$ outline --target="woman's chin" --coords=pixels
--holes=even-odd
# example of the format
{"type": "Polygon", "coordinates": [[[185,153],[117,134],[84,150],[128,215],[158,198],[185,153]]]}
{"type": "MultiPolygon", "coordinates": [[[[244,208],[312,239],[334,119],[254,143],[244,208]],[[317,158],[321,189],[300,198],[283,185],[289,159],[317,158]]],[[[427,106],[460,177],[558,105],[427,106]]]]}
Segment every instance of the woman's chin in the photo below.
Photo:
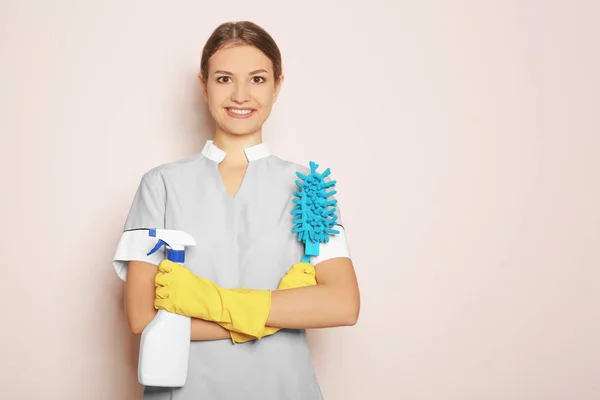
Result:
{"type": "Polygon", "coordinates": [[[229,136],[250,136],[255,133],[257,132],[255,131],[247,131],[235,130],[225,129],[221,129],[222,132],[229,136]]]}
{"type": "Polygon", "coordinates": [[[239,126],[242,124],[226,124],[221,126],[221,129],[225,132],[232,135],[239,136],[251,135],[255,133],[260,130],[260,126],[239,126]]]}

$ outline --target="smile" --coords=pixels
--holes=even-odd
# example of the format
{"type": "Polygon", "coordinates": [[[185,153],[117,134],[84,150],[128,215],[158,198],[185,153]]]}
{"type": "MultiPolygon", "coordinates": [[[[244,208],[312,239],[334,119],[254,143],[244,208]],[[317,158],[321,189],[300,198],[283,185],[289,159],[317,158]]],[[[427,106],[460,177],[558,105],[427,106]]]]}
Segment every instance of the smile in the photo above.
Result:
{"type": "Polygon", "coordinates": [[[234,118],[248,118],[257,110],[251,109],[245,109],[229,108],[225,108],[225,109],[229,116],[233,117],[234,118]]]}

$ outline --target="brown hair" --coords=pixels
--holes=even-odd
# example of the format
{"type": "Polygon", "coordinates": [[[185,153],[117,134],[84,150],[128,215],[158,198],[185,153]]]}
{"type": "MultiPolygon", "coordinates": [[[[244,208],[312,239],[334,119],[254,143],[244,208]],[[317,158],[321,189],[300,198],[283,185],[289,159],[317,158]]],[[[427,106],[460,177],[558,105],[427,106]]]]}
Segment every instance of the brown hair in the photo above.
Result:
{"type": "Polygon", "coordinates": [[[280,77],[282,73],[282,62],[280,50],[272,37],[261,27],[249,21],[240,21],[223,23],[216,28],[208,39],[203,49],[201,63],[200,74],[205,82],[208,77],[208,64],[210,57],[220,49],[229,44],[248,45],[255,47],[264,53],[272,62],[274,70],[274,78],[276,79],[280,77]]]}

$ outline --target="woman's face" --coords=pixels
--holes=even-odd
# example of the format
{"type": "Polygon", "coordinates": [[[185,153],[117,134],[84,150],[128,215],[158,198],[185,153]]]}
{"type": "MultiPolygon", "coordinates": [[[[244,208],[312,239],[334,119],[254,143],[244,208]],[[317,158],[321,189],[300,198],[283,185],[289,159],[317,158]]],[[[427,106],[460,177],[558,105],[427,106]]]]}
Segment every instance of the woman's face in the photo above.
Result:
{"type": "Polygon", "coordinates": [[[243,45],[235,45],[218,50],[209,60],[206,83],[201,79],[204,99],[219,129],[227,133],[238,135],[252,134],[260,131],[263,124],[270,114],[273,105],[277,99],[282,80],[275,82],[272,61],[255,47],[243,45]]]}

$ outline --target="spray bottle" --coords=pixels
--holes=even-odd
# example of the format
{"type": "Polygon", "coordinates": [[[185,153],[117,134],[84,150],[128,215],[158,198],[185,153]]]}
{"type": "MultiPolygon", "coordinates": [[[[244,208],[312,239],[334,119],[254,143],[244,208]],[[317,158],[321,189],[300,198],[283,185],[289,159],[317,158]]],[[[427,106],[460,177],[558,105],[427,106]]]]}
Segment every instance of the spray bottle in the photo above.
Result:
{"type": "MultiPolygon", "coordinates": [[[[191,335],[191,318],[160,309],[143,331],[141,337],[138,370],[138,379],[139,383],[146,386],[179,387],[184,386],[187,376],[191,335]]],[[[167,257],[170,261],[185,264],[185,247],[197,245],[193,237],[183,231],[173,230],[149,229],[149,236],[156,237],[158,241],[155,246],[147,255],[151,254],[159,250],[164,244],[167,248],[167,257]]]]}

